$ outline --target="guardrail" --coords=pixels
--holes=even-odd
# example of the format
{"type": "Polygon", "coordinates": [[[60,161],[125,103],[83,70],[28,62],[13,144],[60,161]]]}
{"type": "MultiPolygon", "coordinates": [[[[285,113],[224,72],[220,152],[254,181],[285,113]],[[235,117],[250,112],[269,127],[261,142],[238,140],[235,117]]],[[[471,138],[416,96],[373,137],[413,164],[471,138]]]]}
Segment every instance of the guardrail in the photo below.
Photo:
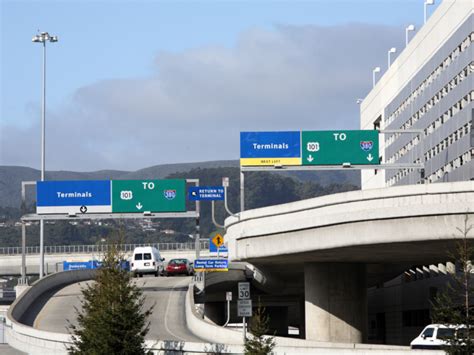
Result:
{"type": "MultiPolygon", "coordinates": [[[[99,244],[97,245],[74,245],[52,246],[45,246],[44,249],[45,254],[66,254],[89,253],[104,253],[112,246],[107,244],[99,244]]],[[[151,246],[157,247],[160,251],[181,250],[195,250],[195,242],[189,242],[187,243],[156,243],[134,244],[124,244],[120,246],[121,251],[126,252],[133,251],[136,247],[151,246]]],[[[22,254],[22,247],[0,247],[0,255],[18,255],[22,254]]],[[[40,246],[28,246],[26,249],[26,254],[40,254],[40,246]]],[[[209,249],[209,239],[200,240],[200,249],[209,249]]]]}

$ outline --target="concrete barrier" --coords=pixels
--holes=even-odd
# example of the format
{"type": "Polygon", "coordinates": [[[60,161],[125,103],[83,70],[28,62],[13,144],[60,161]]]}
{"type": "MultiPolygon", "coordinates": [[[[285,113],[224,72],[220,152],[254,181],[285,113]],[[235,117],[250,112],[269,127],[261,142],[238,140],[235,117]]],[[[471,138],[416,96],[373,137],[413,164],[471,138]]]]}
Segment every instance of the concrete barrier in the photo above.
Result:
{"type": "Polygon", "coordinates": [[[73,283],[89,280],[94,277],[95,270],[76,270],[72,271],[62,272],[49,275],[37,281],[28,289],[21,294],[10,307],[6,319],[5,336],[9,345],[21,351],[31,354],[63,354],[67,353],[67,347],[71,342],[71,336],[68,334],[51,332],[40,330],[24,324],[21,321],[28,309],[41,297],[48,291],[66,286],[73,283]]]}
{"type": "MultiPolygon", "coordinates": [[[[339,343],[330,343],[309,341],[304,339],[280,337],[274,337],[276,345],[273,354],[292,355],[309,354],[322,355],[324,354],[379,355],[425,354],[422,350],[412,350],[408,347],[404,346],[398,346],[371,344],[339,343]]],[[[242,332],[229,329],[222,327],[202,318],[195,308],[193,286],[191,283],[186,296],[186,323],[190,331],[201,338],[211,343],[217,348],[221,349],[220,353],[225,354],[243,354],[243,336],[242,332]]],[[[431,351],[430,354],[435,355],[440,355],[445,353],[442,351],[431,351]]]]}

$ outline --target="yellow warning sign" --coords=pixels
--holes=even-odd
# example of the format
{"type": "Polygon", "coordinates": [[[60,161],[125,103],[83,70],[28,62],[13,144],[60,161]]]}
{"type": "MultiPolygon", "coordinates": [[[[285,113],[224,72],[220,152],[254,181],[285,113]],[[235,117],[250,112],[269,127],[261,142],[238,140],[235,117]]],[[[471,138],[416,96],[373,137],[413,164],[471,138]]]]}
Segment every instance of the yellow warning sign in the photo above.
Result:
{"type": "Polygon", "coordinates": [[[213,244],[218,248],[220,248],[224,243],[224,237],[219,234],[216,234],[212,239],[213,244]]]}

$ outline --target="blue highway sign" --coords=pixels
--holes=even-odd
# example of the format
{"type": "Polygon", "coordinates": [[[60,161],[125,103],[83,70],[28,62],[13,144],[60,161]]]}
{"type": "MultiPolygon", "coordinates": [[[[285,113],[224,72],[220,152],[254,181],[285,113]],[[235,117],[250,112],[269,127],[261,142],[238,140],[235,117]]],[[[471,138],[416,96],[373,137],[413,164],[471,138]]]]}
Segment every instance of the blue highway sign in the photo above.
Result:
{"type": "Polygon", "coordinates": [[[196,259],[194,262],[194,270],[197,271],[228,271],[228,260],[226,259],[196,259]]]}
{"type": "Polygon", "coordinates": [[[207,201],[218,200],[224,200],[225,195],[224,186],[193,186],[188,189],[188,199],[192,201],[199,201],[203,200],[207,201]]]}
{"type": "Polygon", "coordinates": [[[287,165],[301,165],[301,133],[298,131],[285,131],[281,132],[240,132],[240,162],[242,166],[252,166],[287,165]]]}
{"type": "Polygon", "coordinates": [[[87,181],[37,181],[37,214],[53,214],[84,213],[112,213],[111,194],[111,185],[110,181],[96,180],[91,180],[87,181]]]}

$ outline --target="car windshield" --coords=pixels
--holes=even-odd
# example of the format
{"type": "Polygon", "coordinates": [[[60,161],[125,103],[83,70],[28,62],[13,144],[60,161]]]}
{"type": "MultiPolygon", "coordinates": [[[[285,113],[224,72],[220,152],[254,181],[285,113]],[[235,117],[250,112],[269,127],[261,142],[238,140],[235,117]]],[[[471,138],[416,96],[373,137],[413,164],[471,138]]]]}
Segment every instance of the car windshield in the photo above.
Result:
{"type": "Polygon", "coordinates": [[[151,260],[151,253],[144,253],[144,260],[151,260]]]}
{"type": "Polygon", "coordinates": [[[434,330],[435,329],[430,327],[430,328],[425,329],[425,330],[422,334],[422,336],[427,337],[433,337],[434,330]]]}
{"type": "Polygon", "coordinates": [[[437,338],[439,339],[443,339],[452,338],[454,335],[454,331],[456,331],[452,328],[439,328],[437,332],[437,338]]]}
{"type": "Polygon", "coordinates": [[[186,264],[186,260],[184,259],[174,259],[170,261],[170,264],[175,265],[179,265],[186,264]]]}
{"type": "Polygon", "coordinates": [[[140,254],[135,254],[134,260],[142,260],[143,258],[143,254],[139,253],[140,254]]]}

